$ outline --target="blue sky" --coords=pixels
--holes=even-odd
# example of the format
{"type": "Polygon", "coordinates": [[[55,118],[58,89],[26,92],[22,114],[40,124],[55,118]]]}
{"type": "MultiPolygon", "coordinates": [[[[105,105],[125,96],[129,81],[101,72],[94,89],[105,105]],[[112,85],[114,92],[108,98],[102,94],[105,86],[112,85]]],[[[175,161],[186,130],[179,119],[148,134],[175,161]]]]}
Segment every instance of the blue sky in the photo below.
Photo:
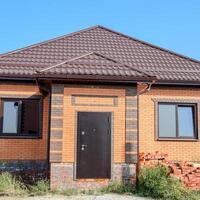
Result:
{"type": "Polygon", "coordinates": [[[85,28],[91,26],[99,24],[137,38],[191,57],[200,60],[200,0],[168,0],[166,1],[158,0],[75,0],[0,0],[0,53],[2,53],[29,45],[85,28]]]}

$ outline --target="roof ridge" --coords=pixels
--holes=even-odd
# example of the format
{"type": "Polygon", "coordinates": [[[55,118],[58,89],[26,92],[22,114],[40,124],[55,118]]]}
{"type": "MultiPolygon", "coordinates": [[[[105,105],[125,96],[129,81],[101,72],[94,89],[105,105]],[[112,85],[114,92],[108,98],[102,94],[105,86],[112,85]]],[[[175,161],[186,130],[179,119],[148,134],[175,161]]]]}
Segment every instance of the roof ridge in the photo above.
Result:
{"type": "Polygon", "coordinates": [[[84,57],[89,55],[93,54],[93,52],[89,52],[89,53],[82,54],[79,56],[69,59],[68,59],[64,61],[53,65],[49,67],[43,69],[39,71],[36,71],[36,73],[40,73],[48,70],[56,67],[67,63],[68,62],[70,62],[84,57]]]}
{"type": "Polygon", "coordinates": [[[74,35],[79,34],[86,31],[94,29],[98,27],[102,27],[99,25],[95,25],[97,26],[93,26],[86,28],[82,29],[78,31],[72,32],[68,34],[62,35],[51,39],[45,40],[45,41],[34,44],[24,47],[16,49],[17,50],[10,51],[6,53],[0,54],[0,59],[5,56],[25,50],[30,48],[35,47],[51,42],[67,37],[73,36],[74,35]]]}
{"type": "Polygon", "coordinates": [[[142,40],[136,38],[125,34],[111,29],[100,25],[96,26],[98,27],[108,31],[119,35],[127,38],[141,43],[145,45],[149,46],[153,48],[159,49],[160,50],[174,55],[180,57],[191,61],[196,63],[200,64],[200,60],[195,59],[188,56],[186,56],[182,54],[175,52],[166,48],[163,48],[159,46],[153,44],[142,40]]]}

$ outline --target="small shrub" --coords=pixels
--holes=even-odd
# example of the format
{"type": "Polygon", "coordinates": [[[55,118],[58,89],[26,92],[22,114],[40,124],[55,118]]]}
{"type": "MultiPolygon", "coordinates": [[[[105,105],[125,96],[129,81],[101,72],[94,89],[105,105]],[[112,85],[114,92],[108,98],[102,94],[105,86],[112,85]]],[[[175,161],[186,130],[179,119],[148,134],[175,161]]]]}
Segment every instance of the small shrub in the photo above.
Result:
{"type": "Polygon", "coordinates": [[[166,192],[166,189],[168,185],[168,178],[167,180],[168,174],[169,172],[167,168],[163,166],[158,166],[153,168],[147,167],[145,167],[140,170],[140,173],[138,179],[137,191],[141,194],[145,196],[150,196],[154,198],[156,197],[158,198],[162,198],[166,192]]]}
{"type": "Polygon", "coordinates": [[[115,182],[113,183],[112,183],[109,185],[101,189],[101,192],[104,193],[111,193],[126,194],[130,194],[134,193],[134,189],[133,185],[129,184],[124,184],[120,182],[115,182]]]}
{"type": "Polygon", "coordinates": [[[185,187],[177,178],[174,178],[169,175],[169,170],[166,166],[160,165],[153,167],[145,167],[141,169],[139,175],[138,179],[137,192],[139,195],[168,200],[198,200],[199,196],[194,192],[193,192],[185,187]]]}
{"type": "Polygon", "coordinates": [[[1,195],[13,196],[14,195],[21,195],[19,196],[27,194],[27,189],[23,183],[18,179],[14,176],[13,176],[9,173],[7,172],[5,172],[0,174],[0,191],[1,195]]]}
{"type": "Polygon", "coordinates": [[[32,186],[30,186],[30,193],[33,195],[42,195],[47,194],[50,190],[49,186],[49,182],[45,180],[41,180],[37,182],[36,183],[36,184],[32,186]]]}

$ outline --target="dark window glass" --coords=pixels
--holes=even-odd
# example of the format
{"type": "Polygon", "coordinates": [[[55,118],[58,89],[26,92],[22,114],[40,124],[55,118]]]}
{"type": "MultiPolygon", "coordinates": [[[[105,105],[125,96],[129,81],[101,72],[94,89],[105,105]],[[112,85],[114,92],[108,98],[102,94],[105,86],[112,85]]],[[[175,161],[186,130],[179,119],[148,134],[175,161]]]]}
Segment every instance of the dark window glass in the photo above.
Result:
{"type": "Polygon", "coordinates": [[[197,130],[195,126],[196,126],[196,105],[194,104],[182,104],[174,103],[176,104],[168,103],[170,104],[164,103],[159,103],[158,106],[158,134],[160,138],[196,138],[197,136],[195,129],[196,130],[197,130]]]}
{"type": "Polygon", "coordinates": [[[40,100],[38,99],[3,99],[2,102],[2,107],[3,107],[2,111],[3,119],[2,117],[1,131],[3,135],[27,136],[38,136],[40,131],[40,125],[39,127],[40,121],[40,100]]]}
{"type": "Polygon", "coordinates": [[[22,102],[21,119],[21,133],[24,134],[34,135],[38,133],[39,131],[39,101],[37,100],[26,100],[22,102]]]}

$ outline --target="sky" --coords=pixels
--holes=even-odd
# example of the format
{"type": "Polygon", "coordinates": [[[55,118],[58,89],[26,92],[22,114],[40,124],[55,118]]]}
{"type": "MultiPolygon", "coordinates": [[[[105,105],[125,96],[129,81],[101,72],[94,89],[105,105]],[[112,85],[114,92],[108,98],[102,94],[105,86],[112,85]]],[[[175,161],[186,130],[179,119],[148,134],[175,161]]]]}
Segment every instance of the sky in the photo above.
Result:
{"type": "Polygon", "coordinates": [[[13,50],[60,36],[85,28],[99,24],[117,31],[168,49],[192,58],[200,60],[200,0],[117,0],[0,0],[0,54],[13,50]]]}

